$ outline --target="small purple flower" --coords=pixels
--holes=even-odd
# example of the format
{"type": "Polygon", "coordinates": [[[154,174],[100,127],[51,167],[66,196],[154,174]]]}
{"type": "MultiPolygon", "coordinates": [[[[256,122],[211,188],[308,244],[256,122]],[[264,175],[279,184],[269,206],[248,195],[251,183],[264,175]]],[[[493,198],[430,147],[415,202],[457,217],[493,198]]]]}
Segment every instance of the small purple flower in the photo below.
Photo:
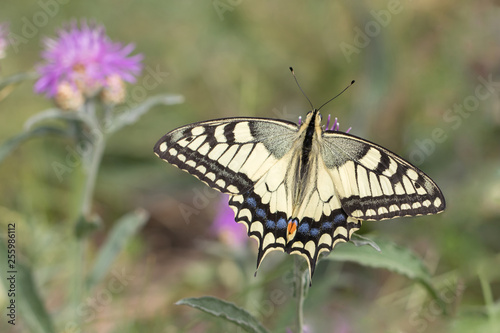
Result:
{"type": "MultiPolygon", "coordinates": [[[[331,119],[331,115],[328,115],[327,121],[325,129],[331,131],[339,131],[340,125],[338,121],[337,117],[335,117],[335,120],[330,129],[329,126],[331,119]]],[[[353,128],[349,127],[345,132],[345,133],[349,133],[349,131],[353,128]]]]}
{"type": "MultiPolygon", "coordinates": [[[[331,128],[329,128],[329,126],[331,119],[331,115],[328,115],[327,121],[326,125],[324,129],[326,130],[333,131],[339,131],[339,126],[340,126],[338,121],[336,117],[335,120],[331,128]]],[[[300,126],[302,123],[302,118],[300,115],[299,118],[298,125],[300,126]]],[[[352,128],[350,126],[345,132],[345,133],[349,133],[352,128]]]]}
{"type": "Polygon", "coordinates": [[[9,23],[3,22],[5,23],[0,23],[0,59],[5,58],[6,54],[6,50],[8,46],[8,42],[7,39],[9,32],[9,23]]]}
{"type": "Polygon", "coordinates": [[[83,20],[78,28],[78,23],[74,21],[59,31],[56,39],[48,38],[44,40],[45,49],[41,55],[44,61],[37,69],[40,76],[34,87],[36,93],[43,94],[50,98],[56,95],[61,84],[69,84],[87,96],[92,96],[102,88],[107,87],[110,77],[117,77],[128,82],[135,82],[135,76],[141,73],[142,66],[141,62],[143,58],[142,54],[130,55],[134,48],[133,44],[124,45],[112,41],[106,36],[104,26],[92,23],[88,24],[83,20]]]}
{"type": "Polygon", "coordinates": [[[247,233],[244,226],[240,224],[235,222],[233,210],[228,206],[228,195],[222,195],[217,207],[217,214],[215,218],[211,227],[212,232],[221,239],[221,241],[233,248],[237,248],[241,247],[246,244],[248,237],[247,233]]]}

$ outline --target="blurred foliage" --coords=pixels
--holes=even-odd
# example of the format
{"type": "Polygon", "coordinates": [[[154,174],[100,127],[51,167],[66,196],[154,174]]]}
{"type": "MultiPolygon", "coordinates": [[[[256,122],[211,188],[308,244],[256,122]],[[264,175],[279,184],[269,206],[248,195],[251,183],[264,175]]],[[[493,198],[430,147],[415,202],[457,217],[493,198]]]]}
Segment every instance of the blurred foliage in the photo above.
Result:
{"type": "MultiPolygon", "coordinates": [[[[154,143],[169,130],[194,121],[231,116],[259,116],[295,120],[309,109],[287,69],[292,65],[304,90],[317,107],[355,79],[357,83],[321,111],[339,117],[342,130],[352,126],[351,133],[381,144],[417,164],[440,185],[449,204],[445,214],[364,224],[361,231],[379,234],[420,254],[432,275],[432,282],[447,301],[451,313],[445,316],[423,289],[404,277],[382,270],[324,260],[319,264],[305,304],[305,323],[312,332],[498,332],[500,328],[500,155],[500,53],[498,7],[493,1],[324,1],[318,2],[288,1],[259,2],[241,1],[164,1],[48,2],[19,1],[2,9],[0,21],[10,21],[10,30],[19,37],[0,64],[2,78],[32,70],[39,60],[42,36],[55,36],[55,30],[72,18],[89,18],[105,25],[112,40],[136,43],[136,50],[144,54],[146,69],[135,87],[129,86],[129,107],[161,92],[184,94],[186,103],[170,107],[156,106],[151,112],[109,139],[98,178],[93,205],[105,225],[94,234],[85,254],[94,259],[117,218],[140,206],[152,215],[141,234],[128,243],[86,302],[66,309],[60,306],[74,298],[75,288],[68,283],[74,273],[92,271],[67,255],[79,250],[69,246],[83,182],[82,171],[77,167],[60,182],[51,166],[53,161],[65,161],[71,141],[59,136],[30,139],[0,163],[0,234],[5,234],[8,222],[18,225],[18,259],[29,264],[40,295],[60,331],[72,332],[75,307],[80,306],[80,320],[86,325],[84,331],[107,332],[207,332],[236,331],[235,326],[207,320],[208,316],[173,304],[181,298],[215,295],[240,305],[275,331],[284,332],[294,320],[291,257],[280,253],[270,253],[254,279],[255,245],[236,252],[217,242],[209,231],[217,195],[174,167],[168,167],[151,153],[154,143]],[[178,210],[182,204],[194,208],[188,219],[178,210]],[[357,50],[346,56],[346,44],[357,50]],[[156,71],[156,85],[147,85],[156,71]]],[[[26,81],[0,96],[0,143],[22,132],[24,122],[39,111],[52,107],[51,102],[32,93],[32,82],[26,81]]],[[[21,332],[28,327],[8,325],[2,315],[0,331],[21,332]]],[[[7,299],[0,293],[2,309],[7,299]]]]}

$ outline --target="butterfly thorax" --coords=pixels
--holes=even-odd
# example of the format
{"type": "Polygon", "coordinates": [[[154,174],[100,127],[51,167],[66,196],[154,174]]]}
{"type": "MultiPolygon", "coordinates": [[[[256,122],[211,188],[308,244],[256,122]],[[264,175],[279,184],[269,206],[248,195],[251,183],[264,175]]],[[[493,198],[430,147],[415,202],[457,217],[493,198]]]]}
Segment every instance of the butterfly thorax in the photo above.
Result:
{"type": "Polygon", "coordinates": [[[301,167],[301,173],[300,171],[301,178],[303,177],[305,172],[306,172],[309,160],[309,156],[311,151],[315,129],[316,118],[317,112],[315,109],[307,118],[305,123],[303,125],[305,128],[305,135],[302,146],[301,167]]]}

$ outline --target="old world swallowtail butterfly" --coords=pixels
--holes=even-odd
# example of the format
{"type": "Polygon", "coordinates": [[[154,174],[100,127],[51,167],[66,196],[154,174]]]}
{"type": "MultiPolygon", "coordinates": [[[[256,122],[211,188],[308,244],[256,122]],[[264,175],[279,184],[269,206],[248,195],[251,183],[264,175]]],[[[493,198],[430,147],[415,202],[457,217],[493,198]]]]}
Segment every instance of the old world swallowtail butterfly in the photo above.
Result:
{"type": "Polygon", "coordinates": [[[155,154],[167,162],[193,175],[211,187],[230,196],[229,203],[235,214],[235,220],[246,225],[249,236],[256,239],[258,244],[257,269],[267,253],[277,250],[306,257],[311,277],[320,253],[331,251],[337,243],[349,241],[352,233],[360,228],[362,220],[375,221],[399,217],[435,214],[445,210],[445,200],[438,186],[423,172],[397,155],[382,147],[359,137],[322,126],[320,110],[313,108],[301,125],[283,120],[263,118],[226,118],[194,123],[173,130],[162,137],[154,147],[155,154]]]}

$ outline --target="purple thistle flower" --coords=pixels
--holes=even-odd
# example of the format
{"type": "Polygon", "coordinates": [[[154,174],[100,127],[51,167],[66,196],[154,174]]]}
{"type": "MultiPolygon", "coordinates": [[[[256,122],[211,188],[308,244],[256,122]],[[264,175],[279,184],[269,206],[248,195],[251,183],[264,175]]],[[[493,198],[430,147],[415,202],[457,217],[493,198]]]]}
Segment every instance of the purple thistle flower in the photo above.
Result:
{"type": "Polygon", "coordinates": [[[102,25],[90,24],[83,20],[79,28],[77,22],[73,21],[63,29],[59,30],[57,39],[47,38],[44,41],[45,50],[40,54],[45,62],[37,68],[40,77],[34,87],[35,93],[44,94],[48,97],[53,97],[57,94],[60,84],[69,83],[87,96],[95,94],[100,89],[107,86],[107,79],[111,76],[118,76],[123,80],[129,82],[135,82],[135,76],[141,73],[142,66],[141,62],[143,58],[142,54],[130,55],[134,48],[133,43],[124,46],[120,43],[112,42],[105,34],[105,29],[102,25]]]}
{"type": "Polygon", "coordinates": [[[246,244],[248,237],[247,233],[244,226],[240,224],[235,222],[233,210],[228,206],[228,195],[222,195],[217,207],[217,214],[215,218],[211,227],[211,231],[222,240],[226,244],[233,248],[238,248],[246,244]]]}
{"type": "MultiPolygon", "coordinates": [[[[325,129],[331,131],[339,131],[340,127],[340,122],[339,124],[338,120],[336,116],[333,124],[329,129],[329,124],[331,120],[331,115],[328,115],[327,121],[325,129]]],[[[349,127],[345,132],[345,133],[349,133],[349,131],[353,128],[349,127]]]]}
{"type": "Polygon", "coordinates": [[[6,54],[6,51],[8,44],[7,38],[9,33],[9,23],[3,22],[5,23],[0,23],[0,59],[5,58],[6,54]]]}
{"type": "MultiPolygon", "coordinates": [[[[335,120],[332,126],[329,129],[329,125],[331,120],[331,116],[329,113],[327,120],[326,125],[324,128],[325,130],[332,131],[339,131],[340,125],[337,118],[335,116],[335,120]]],[[[302,122],[302,119],[299,115],[299,120],[298,125],[300,126],[302,122]]],[[[345,132],[345,133],[349,133],[352,128],[353,127],[349,127],[345,132]]]]}
{"type": "Polygon", "coordinates": [[[327,131],[330,123],[331,117],[331,116],[329,113],[327,120],[326,127],[327,131]]]}

